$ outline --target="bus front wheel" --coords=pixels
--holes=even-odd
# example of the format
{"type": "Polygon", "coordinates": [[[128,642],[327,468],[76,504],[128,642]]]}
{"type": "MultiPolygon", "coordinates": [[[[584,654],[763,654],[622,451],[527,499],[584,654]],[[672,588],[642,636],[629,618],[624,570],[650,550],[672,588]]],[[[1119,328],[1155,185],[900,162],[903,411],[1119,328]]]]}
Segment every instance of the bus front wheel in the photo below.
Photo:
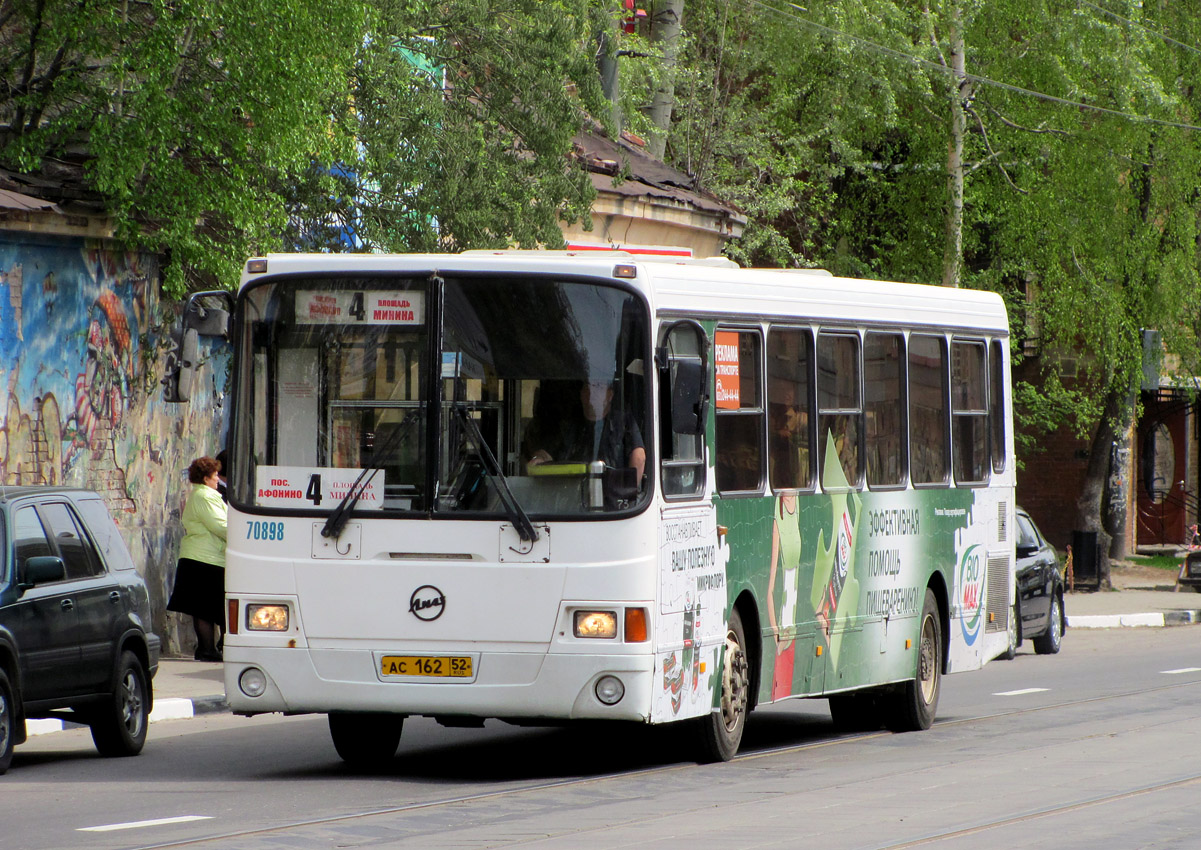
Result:
{"type": "Polygon", "coordinates": [[[359,768],[377,768],[386,765],[394,758],[402,732],[403,716],[385,713],[330,713],[328,717],[330,732],[337,753],[347,764],[359,768]]]}
{"type": "Polygon", "coordinates": [[[738,609],[733,609],[727,628],[724,650],[724,661],[721,673],[719,709],[699,719],[701,738],[701,762],[729,761],[737,752],[741,741],[749,708],[749,670],[744,629],[738,609]]]}
{"type": "Polygon", "coordinates": [[[933,724],[940,692],[941,671],[943,652],[941,619],[937,602],[933,591],[927,587],[919,629],[915,677],[902,685],[895,693],[889,716],[888,727],[895,732],[917,731],[927,729],[933,724]]]}

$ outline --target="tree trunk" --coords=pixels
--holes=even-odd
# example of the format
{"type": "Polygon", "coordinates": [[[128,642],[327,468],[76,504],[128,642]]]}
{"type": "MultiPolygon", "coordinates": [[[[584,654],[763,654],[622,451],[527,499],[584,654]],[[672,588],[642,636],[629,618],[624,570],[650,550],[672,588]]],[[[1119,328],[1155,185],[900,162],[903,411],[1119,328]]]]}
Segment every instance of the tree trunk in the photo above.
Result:
{"type": "Polygon", "coordinates": [[[617,57],[613,52],[610,37],[602,31],[597,38],[597,67],[603,93],[610,104],[610,114],[612,122],[619,135],[622,129],[623,117],[620,105],[620,81],[617,57]]]}
{"type": "Polygon", "coordinates": [[[947,165],[947,182],[948,192],[945,225],[945,240],[942,285],[950,287],[959,287],[962,260],[962,239],[964,184],[963,152],[966,127],[964,101],[970,90],[970,84],[965,78],[965,48],[961,10],[957,4],[953,6],[950,30],[950,59],[953,76],[950,102],[951,116],[951,129],[947,165]]]}
{"type": "Polygon", "coordinates": [[[1111,587],[1109,564],[1111,536],[1104,526],[1102,509],[1115,445],[1126,424],[1130,394],[1128,389],[1114,384],[1108,389],[1102,413],[1093,434],[1085,477],[1076,504],[1076,526],[1078,530],[1096,532],[1098,540],[1097,566],[1101,587],[1111,587]]]}
{"type": "Polygon", "coordinates": [[[662,63],[662,79],[647,110],[648,116],[659,132],[648,141],[648,151],[657,159],[663,159],[674,105],[674,78],[679,48],[684,0],[660,0],[655,5],[655,12],[652,18],[651,39],[661,47],[662,63]]]}

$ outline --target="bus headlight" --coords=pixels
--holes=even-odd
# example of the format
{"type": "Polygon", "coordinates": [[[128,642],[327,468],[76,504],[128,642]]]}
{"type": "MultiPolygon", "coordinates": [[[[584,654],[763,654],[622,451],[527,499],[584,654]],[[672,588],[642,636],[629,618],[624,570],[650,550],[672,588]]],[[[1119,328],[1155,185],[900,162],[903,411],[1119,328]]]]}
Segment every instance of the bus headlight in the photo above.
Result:
{"type": "Polygon", "coordinates": [[[289,624],[288,605],[274,604],[248,604],[246,610],[246,622],[248,630],[269,631],[287,631],[289,624]]]}
{"type": "Polygon", "coordinates": [[[612,639],[616,637],[617,631],[617,617],[615,611],[576,611],[574,615],[574,622],[573,633],[576,638],[599,638],[612,639]]]}

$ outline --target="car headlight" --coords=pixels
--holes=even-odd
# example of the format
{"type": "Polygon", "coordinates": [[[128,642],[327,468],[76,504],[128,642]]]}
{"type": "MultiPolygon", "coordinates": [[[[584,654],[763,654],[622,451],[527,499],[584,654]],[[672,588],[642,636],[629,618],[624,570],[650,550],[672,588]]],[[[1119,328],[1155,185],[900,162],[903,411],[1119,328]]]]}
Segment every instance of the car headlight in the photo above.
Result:
{"type": "Polygon", "coordinates": [[[246,610],[246,622],[248,630],[267,631],[286,631],[289,626],[289,614],[287,605],[277,604],[248,604],[246,610]]]}
{"type": "Polygon", "coordinates": [[[574,615],[574,622],[573,633],[576,638],[597,638],[614,639],[617,634],[617,616],[615,611],[576,611],[574,615]]]}

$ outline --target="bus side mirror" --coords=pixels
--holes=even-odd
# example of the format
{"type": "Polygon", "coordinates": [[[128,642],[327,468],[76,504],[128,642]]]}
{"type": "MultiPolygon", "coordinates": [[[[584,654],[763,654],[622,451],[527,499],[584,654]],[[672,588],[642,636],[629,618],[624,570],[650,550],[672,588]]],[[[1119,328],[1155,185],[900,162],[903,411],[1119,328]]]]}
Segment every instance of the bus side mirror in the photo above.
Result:
{"type": "Polygon", "coordinates": [[[703,364],[687,361],[677,361],[672,381],[671,400],[671,425],[673,433],[682,434],[700,434],[704,432],[708,399],[706,372],[703,364]]]}
{"type": "Polygon", "coordinates": [[[163,401],[170,403],[182,403],[190,400],[197,368],[198,350],[198,334],[195,329],[189,328],[175,335],[174,347],[167,354],[166,373],[162,381],[163,387],[163,401]]]}
{"type": "MultiPolygon", "coordinates": [[[[202,304],[199,298],[191,298],[186,305],[182,324],[185,328],[194,329],[200,336],[230,338],[230,311],[213,306],[202,304]]],[[[202,296],[210,293],[201,293],[202,296]]]]}
{"type": "Polygon", "coordinates": [[[197,361],[198,341],[200,336],[230,340],[230,322],[234,304],[233,294],[225,289],[192,293],[188,298],[182,314],[180,330],[175,336],[174,346],[167,356],[163,398],[167,403],[182,403],[190,400],[198,365],[197,361]],[[212,305],[215,299],[221,306],[212,305]]]}

